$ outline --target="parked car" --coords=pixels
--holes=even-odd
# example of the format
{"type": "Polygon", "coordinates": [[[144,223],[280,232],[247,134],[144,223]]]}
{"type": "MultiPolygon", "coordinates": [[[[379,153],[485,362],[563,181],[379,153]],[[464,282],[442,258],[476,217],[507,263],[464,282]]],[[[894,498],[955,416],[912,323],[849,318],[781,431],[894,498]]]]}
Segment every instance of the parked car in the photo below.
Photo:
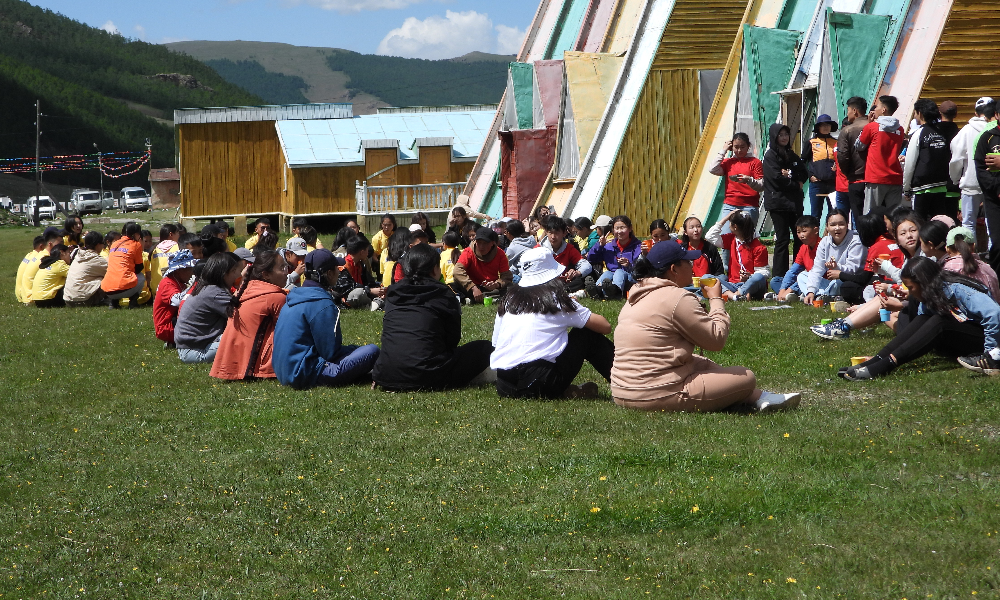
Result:
{"type": "Polygon", "coordinates": [[[115,208],[117,204],[114,195],[113,191],[104,191],[102,203],[102,208],[105,210],[111,210],[115,208]]]}
{"type": "Polygon", "coordinates": [[[33,196],[28,198],[25,209],[25,213],[31,217],[34,213],[36,201],[38,206],[39,219],[50,220],[54,220],[56,216],[56,205],[49,196],[45,196],[37,197],[33,196]]]}
{"type": "Polygon", "coordinates": [[[14,206],[13,200],[9,197],[3,196],[5,197],[0,197],[0,207],[6,210],[11,211],[13,210],[14,206]]]}
{"type": "Polygon", "coordinates": [[[103,204],[100,192],[87,189],[81,190],[74,190],[71,195],[69,206],[71,211],[79,215],[91,213],[96,214],[101,214],[103,209],[103,204]]]}
{"type": "Polygon", "coordinates": [[[151,210],[151,199],[149,193],[142,188],[138,187],[127,187],[122,189],[119,201],[119,209],[125,213],[135,210],[147,211],[151,210]]]}

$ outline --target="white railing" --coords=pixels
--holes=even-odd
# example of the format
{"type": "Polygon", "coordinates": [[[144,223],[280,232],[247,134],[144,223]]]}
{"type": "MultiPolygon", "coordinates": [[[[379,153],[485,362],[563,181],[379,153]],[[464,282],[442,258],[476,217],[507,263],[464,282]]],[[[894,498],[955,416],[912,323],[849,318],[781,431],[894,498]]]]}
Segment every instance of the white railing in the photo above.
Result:
{"type": "Polygon", "coordinates": [[[363,182],[356,182],[356,209],[359,214],[373,214],[398,211],[433,211],[450,210],[455,204],[457,198],[464,190],[466,183],[454,183],[388,186],[368,186],[363,182]]]}

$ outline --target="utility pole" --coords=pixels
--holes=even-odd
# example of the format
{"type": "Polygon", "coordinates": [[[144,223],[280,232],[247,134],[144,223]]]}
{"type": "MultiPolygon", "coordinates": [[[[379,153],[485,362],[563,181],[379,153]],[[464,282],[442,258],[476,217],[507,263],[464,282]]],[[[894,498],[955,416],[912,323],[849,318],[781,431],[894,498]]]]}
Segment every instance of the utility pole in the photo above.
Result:
{"type": "Polygon", "coordinates": [[[100,189],[101,193],[100,196],[101,208],[103,212],[104,198],[103,177],[103,173],[102,156],[100,151],[96,142],[93,145],[98,155],[98,159],[100,175],[100,189]]]}
{"type": "Polygon", "coordinates": [[[35,201],[33,207],[32,222],[35,227],[40,226],[39,211],[39,207],[41,192],[40,150],[41,122],[40,100],[36,100],[36,168],[35,172],[36,178],[36,192],[35,201]]]}

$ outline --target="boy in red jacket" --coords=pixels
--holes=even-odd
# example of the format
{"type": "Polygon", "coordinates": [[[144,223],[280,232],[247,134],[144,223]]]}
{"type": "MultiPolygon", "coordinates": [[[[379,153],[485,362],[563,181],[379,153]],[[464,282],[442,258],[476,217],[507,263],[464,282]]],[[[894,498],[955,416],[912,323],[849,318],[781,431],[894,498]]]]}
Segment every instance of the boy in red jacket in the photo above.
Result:
{"type": "Polygon", "coordinates": [[[898,102],[895,97],[886,95],[879,98],[872,111],[869,122],[863,129],[854,146],[866,158],[865,177],[865,197],[864,214],[868,214],[874,206],[884,206],[892,208],[900,204],[902,200],[903,169],[899,159],[905,139],[904,132],[897,119],[891,115],[898,109],[898,102]]]}

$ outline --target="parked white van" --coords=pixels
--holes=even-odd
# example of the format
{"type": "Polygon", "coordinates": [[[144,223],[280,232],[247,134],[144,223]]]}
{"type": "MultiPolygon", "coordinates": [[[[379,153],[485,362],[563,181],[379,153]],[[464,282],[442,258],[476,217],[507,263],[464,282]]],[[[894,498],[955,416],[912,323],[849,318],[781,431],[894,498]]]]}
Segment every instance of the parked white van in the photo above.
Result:
{"type": "Polygon", "coordinates": [[[121,194],[119,200],[119,210],[125,213],[135,210],[149,211],[151,208],[151,199],[149,193],[140,187],[126,187],[121,190],[121,194]]]}
{"type": "Polygon", "coordinates": [[[36,200],[38,204],[39,219],[50,220],[54,220],[56,215],[56,205],[49,196],[43,196],[39,197],[33,196],[28,198],[25,209],[25,213],[30,217],[34,214],[36,200]]]}
{"type": "Polygon", "coordinates": [[[97,214],[101,214],[103,209],[101,194],[99,191],[85,189],[73,191],[69,203],[70,211],[82,216],[89,213],[97,214]]]}

